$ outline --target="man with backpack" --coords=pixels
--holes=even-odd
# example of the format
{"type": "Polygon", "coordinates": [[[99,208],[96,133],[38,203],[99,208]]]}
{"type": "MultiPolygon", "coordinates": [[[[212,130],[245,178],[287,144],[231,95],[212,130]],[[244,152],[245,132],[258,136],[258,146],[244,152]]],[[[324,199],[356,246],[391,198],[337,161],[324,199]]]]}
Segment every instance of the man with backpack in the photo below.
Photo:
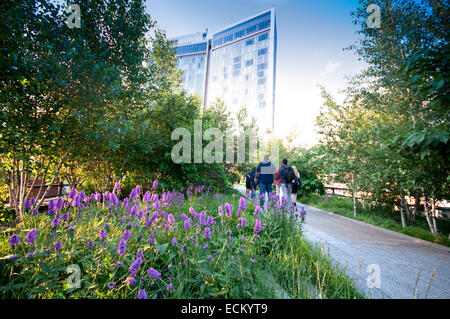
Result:
{"type": "Polygon", "coordinates": [[[281,178],[281,188],[284,196],[287,202],[287,206],[288,210],[290,210],[292,205],[292,185],[296,177],[294,171],[291,166],[288,166],[287,163],[288,163],[287,159],[283,159],[282,162],[282,166],[279,171],[279,174],[281,178]]]}
{"type": "Polygon", "coordinates": [[[274,176],[276,169],[273,163],[269,160],[269,156],[265,155],[263,161],[259,163],[256,169],[256,172],[254,180],[255,183],[259,182],[260,194],[260,204],[261,208],[264,208],[264,204],[266,195],[267,192],[269,201],[270,201],[270,196],[272,192],[272,187],[274,176]]]}

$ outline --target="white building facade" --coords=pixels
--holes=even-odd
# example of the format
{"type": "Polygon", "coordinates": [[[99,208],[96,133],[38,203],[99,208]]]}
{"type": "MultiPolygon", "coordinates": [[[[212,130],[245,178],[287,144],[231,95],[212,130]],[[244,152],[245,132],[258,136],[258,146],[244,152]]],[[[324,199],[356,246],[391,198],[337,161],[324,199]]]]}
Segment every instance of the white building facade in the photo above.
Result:
{"type": "Polygon", "coordinates": [[[224,101],[230,111],[234,112],[245,105],[250,114],[257,119],[260,132],[274,131],[275,98],[276,68],[276,47],[277,41],[275,12],[273,8],[266,11],[233,24],[214,33],[209,38],[206,32],[171,39],[176,50],[178,68],[184,72],[182,78],[184,88],[190,93],[199,95],[205,108],[218,98],[224,101]]]}

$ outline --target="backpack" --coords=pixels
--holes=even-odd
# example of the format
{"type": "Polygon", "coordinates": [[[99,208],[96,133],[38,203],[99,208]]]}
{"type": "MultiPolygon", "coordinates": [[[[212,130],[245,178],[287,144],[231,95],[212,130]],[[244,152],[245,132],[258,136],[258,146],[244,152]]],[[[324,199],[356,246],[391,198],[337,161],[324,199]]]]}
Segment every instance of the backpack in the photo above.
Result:
{"type": "Polygon", "coordinates": [[[295,175],[293,168],[290,166],[286,168],[284,173],[284,177],[287,183],[292,183],[295,179],[296,176],[295,175]]]}

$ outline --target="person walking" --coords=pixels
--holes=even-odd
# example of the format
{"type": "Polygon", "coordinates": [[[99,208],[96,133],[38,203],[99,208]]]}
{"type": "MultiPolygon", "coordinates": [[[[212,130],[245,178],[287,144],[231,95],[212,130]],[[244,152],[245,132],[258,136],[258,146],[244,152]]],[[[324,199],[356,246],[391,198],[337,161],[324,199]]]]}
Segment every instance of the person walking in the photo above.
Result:
{"type": "Polygon", "coordinates": [[[295,207],[296,205],[297,193],[299,188],[301,187],[300,175],[296,167],[294,166],[292,166],[293,171],[294,169],[295,178],[293,183],[292,184],[292,202],[295,207]]]}
{"type": "Polygon", "coordinates": [[[276,193],[279,198],[280,203],[282,198],[281,183],[281,178],[279,174],[279,171],[282,166],[281,164],[280,164],[278,169],[275,174],[275,179],[276,193]]]}
{"type": "Polygon", "coordinates": [[[292,182],[294,181],[295,177],[294,171],[293,171],[292,167],[288,166],[288,162],[287,159],[283,159],[282,162],[282,166],[279,171],[279,175],[281,176],[281,187],[283,194],[283,195],[287,202],[287,206],[289,212],[292,206],[292,182]]]}
{"type": "Polygon", "coordinates": [[[259,180],[260,196],[260,204],[261,208],[265,208],[264,205],[266,192],[268,194],[268,198],[269,202],[272,191],[272,187],[274,176],[276,169],[269,159],[269,155],[265,155],[263,161],[259,163],[257,167],[255,176],[254,181],[256,184],[259,180]]]}
{"type": "Polygon", "coordinates": [[[256,184],[254,181],[256,174],[256,166],[255,166],[250,173],[250,182],[251,192],[251,196],[252,200],[254,198],[257,186],[257,182],[256,184]]]}

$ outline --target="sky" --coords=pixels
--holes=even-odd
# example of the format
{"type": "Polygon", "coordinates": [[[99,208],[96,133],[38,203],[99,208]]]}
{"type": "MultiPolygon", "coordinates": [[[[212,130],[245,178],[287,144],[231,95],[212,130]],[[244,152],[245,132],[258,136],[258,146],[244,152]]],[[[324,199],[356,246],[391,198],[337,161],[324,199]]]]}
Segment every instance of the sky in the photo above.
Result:
{"type": "Polygon", "coordinates": [[[168,38],[191,33],[202,32],[207,28],[210,33],[270,8],[275,8],[277,27],[277,47],[275,109],[275,130],[277,135],[283,137],[294,130],[297,132],[296,139],[297,144],[312,145],[317,142],[315,123],[322,102],[319,85],[325,87],[339,103],[345,97],[339,92],[347,86],[345,77],[356,73],[365,68],[365,64],[351,51],[342,50],[357,41],[357,28],[352,22],[351,11],[358,7],[358,0],[185,0],[147,0],[147,11],[161,29],[165,30],[168,38]]]}

